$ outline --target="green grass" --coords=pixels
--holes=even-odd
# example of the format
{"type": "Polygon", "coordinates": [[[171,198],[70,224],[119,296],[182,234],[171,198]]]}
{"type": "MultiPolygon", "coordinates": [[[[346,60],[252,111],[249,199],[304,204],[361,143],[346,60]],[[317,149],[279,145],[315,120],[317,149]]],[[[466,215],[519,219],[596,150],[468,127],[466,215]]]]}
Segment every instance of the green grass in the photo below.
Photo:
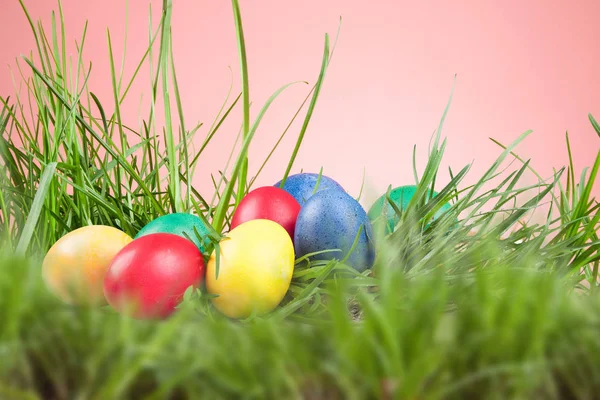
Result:
{"type": "Polygon", "coordinates": [[[148,398],[474,398],[592,398],[598,389],[600,373],[597,332],[600,315],[600,299],[597,294],[581,295],[571,290],[573,283],[536,268],[536,256],[521,258],[519,263],[502,261],[502,250],[490,244],[485,251],[473,252],[470,262],[487,265],[470,274],[449,274],[456,265],[445,262],[442,255],[431,260],[432,273],[412,278],[403,273],[400,263],[386,264],[380,280],[365,281],[328,277],[320,286],[319,296],[327,298],[327,309],[301,312],[302,320],[280,320],[277,315],[242,323],[227,320],[210,311],[202,298],[191,297],[173,318],[163,322],[145,322],[122,318],[109,310],[66,307],[47,292],[39,276],[39,264],[5,254],[0,263],[1,316],[0,345],[3,356],[0,371],[0,391],[4,398],[148,398]]]}
{"type": "MultiPolygon", "coordinates": [[[[231,1],[239,48],[241,93],[232,88],[210,125],[192,125],[184,119],[171,38],[172,1],[164,0],[159,24],[149,26],[147,50],[130,76],[124,76],[113,53],[113,37],[106,33],[113,96],[111,104],[102,104],[88,85],[91,67],[83,58],[87,25],[78,41],[74,65],[66,55],[65,23],[60,2],[49,29],[31,19],[23,2],[36,44],[36,51],[18,62],[18,81],[25,93],[0,100],[0,157],[5,173],[0,175],[0,294],[0,399],[222,398],[413,398],[593,398],[600,389],[597,274],[600,262],[600,203],[592,197],[600,156],[576,178],[568,134],[565,149],[571,163],[544,180],[535,170],[533,161],[520,158],[517,147],[532,132],[526,131],[510,144],[499,143],[499,156],[473,185],[463,184],[471,166],[448,172],[448,185],[439,186],[440,168],[447,142],[441,131],[451,103],[451,96],[432,141],[425,169],[419,175],[414,154],[413,168],[418,190],[407,211],[396,210],[401,221],[390,236],[376,229],[377,259],[373,270],[358,274],[341,260],[315,261],[306,256],[298,260],[289,292],[279,308],[266,317],[231,322],[214,310],[203,291],[189,292],[180,312],[165,322],[145,322],[122,318],[110,310],[67,307],[47,292],[40,277],[40,262],[47,249],[68,231],[90,224],[112,225],[132,235],[154,218],[172,212],[193,212],[212,226],[211,241],[216,247],[239,201],[248,192],[297,118],[304,118],[287,165],[272,165],[288,178],[309,126],[335,47],[325,35],[322,62],[302,104],[253,177],[248,169],[249,146],[271,104],[291,83],[278,88],[251,120],[249,84],[241,11],[236,0],[231,1]],[[193,185],[194,173],[208,144],[219,134],[224,121],[241,118],[238,140],[209,193],[200,193],[193,185]],[[151,70],[150,101],[140,132],[127,125],[120,109],[143,67],[151,70]],[[448,201],[452,208],[428,226],[430,219],[448,201]],[[532,172],[540,181],[525,186],[521,178],[532,172]],[[164,126],[157,123],[157,115],[164,116],[164,126]],[[430,199],[432,189],[440,194],[430,199]]],[[[600,127],[590,114],[590,122],[600,137],[600,127]]]]}

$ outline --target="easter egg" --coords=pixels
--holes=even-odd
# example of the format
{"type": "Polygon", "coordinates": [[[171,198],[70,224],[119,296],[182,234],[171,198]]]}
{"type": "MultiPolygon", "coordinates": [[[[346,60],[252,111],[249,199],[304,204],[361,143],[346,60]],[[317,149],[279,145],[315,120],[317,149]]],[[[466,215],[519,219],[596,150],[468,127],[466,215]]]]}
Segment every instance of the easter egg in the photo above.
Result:
{"type": "Polygon", "coordinates": [[[190,286],[197,287],[201,284],[205,273],[205,266],[203,256],[199,250],[192,242],[177,235],[166,233],[147,234],[134,240],[122,249],[114,258],[106,274],[104,282],[104,292],[107,300],[111,307],[120,312],[139,319],[157,319],[166,318],[174,312],[176,307],[181,301],[185,292],[190,286]]]}
{"type": "MultiPolygon", "coordinates": [[[[386,194],[384,194],[376,200],[376,201],[369,210],[368,214],[370,219],[374,223],[381,217],[386,219],[386,232],[389,233],[393,232],[395,227],[399,221],[399,218],[394,209],[390,204],[386,197],[386,194]]],[[[413,185],[404,186],[398,187],[390,191],[390,198],[400,211],[405,211],[417,191],[417,187],[413,185]]],[[[434,220],[438,218],[451,207],[449,203],[446,203],[437,211],[432,220],[434,220]]],[[[432,197],[437,196],[438,192],[432,192],[432,197]]]]}
{"type": "Polygon", "coordinates": [[[265,219],[273,221],[282,226],[288,233],[292,240],[297,217],[301,207],[294,197],[284,190],[277,187],[266,186],[258,188],[248,193],[242,200],[238,206],[232,218],[231,225],[232,229],[245,222],[257,219],[265,219]]]}
{"type": "Polygon", "coordinates": [[[64,302],[74,305],[105,305],[106,301],[103,292],[103,280],[113,258],[124,246],[131,242],[132,238],[120,230],[113,227],[98,225],[92,225],[79,228],[67,234],[58,240],[50,249],[44,259],[42,266],[42,275],[45,283],[49,290],[64,302]]]}
{"type": "Polygon", "coordinates": [[[217,270],[216,249],[212,254],[207,264],[206,287],[208,292],[219,296],[212,299],[214,306],[222,313],[231,318],[246,318],[252,315],[260,316],[268,313],[279,305],[289,288],[294,270],[294,250],[292,241],[286,230],[280,225],[270,220],[256,219],[241,224],[230,231],[220,244],[218,277],[217,270]]]}
{"type": "MultiPolygon", "coordinates": [[[[300,174],[290,175],[286,180],[283,189],[292,195],[302,207],[311,196],[312,196],[315,191],[315,187],[317,188],[316,192],[332,189],[345,192],[342,186],[334,180],[322,174],[319,181],[319,174],[313,173],[298,173],[300,174]]],[[[280,181],[273,186],[280,187],[282,181],[280,181]]]]}
{"type": "Polygon", "coordinates": [[[329,260],[334,258],[340,260],[346,257],[354,242],[361,227],[363,227],[356,247],[345,263],[360,271],[364,271],[372,266],[375,258],[375,251],[372,239],[372,228],[366,212],[356,200],[346,193],[338,190],[328,190],[317,193],[310,198],[302,208],[297,218],[294,241],[296,256],[300,257],[312,253],[327,250],[339,249],[338,251],[323,253],[310,257],[314,260],[329,260]]]}
{"type": "Polygon", "coordinates": [[[208,239],[209,229],[199,217],[188,213],[173,213],[160,216],[149,223],[142,228],[135,237],[136,239],[149,234],[160,233],[168,233],[180,236],[190,240],[199,248],[201,252],[204,252],[206,247],[211,241],[208,239]],[[196,234],[194,227],[203,240],[201,241],[196,234]]]}

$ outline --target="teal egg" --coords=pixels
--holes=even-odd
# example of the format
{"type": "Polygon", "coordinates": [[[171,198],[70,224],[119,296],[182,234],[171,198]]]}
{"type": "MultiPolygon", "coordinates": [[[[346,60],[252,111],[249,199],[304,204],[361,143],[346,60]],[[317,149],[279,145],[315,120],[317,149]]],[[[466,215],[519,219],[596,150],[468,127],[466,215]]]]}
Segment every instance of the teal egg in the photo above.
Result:
{"type": "Polygon", "coordinates": [[[147,235],[157,233],[168,233],[180,236],[192,241],[198,247],[200,251],[204,253],[207,245],[211,242],[208,237],[210,230],[198,216],[186,213],[174,213],[159,217],[149,223],[141,229],[135,237],[135,239],[147,235]],[[199,239],[195,232],[194,228],[196,229],[202,240],[199,239]]]}
{"type": "MultiPolygon", "coordinates": [[[[373,223],[385,214],[386,214],[386,233],[392,233],[399,220],[398,216],[384,194],[375,201],[368,213],[369,218],[373,223]]],[[[417,190],[417,186],[413,185],[404,186],[398,187],[390,191],[390,198],[400,211],[405,211],[417,190]]],[[[445,212],[451,208],[450,203],[445,203],[434,216],[433,220],[437,219],[445,212]]],[[[434,197],[438,195],[438,193],[434,191],[431,196],[434,197]]]]}

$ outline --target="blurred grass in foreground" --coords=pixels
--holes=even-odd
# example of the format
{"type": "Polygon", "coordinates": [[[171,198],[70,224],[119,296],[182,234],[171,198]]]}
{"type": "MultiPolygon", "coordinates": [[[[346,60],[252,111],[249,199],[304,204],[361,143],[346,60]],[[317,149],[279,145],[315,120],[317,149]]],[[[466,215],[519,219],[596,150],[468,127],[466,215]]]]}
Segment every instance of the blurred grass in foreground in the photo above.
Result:
{"type": "Polygon", "coordinates": [[[385,281],[369,290],[350,290],[351,282],[331,282],[322,287],[328,294],[326,317],[299,322],[271,317],[244,323],[204,314],[202,299],[190,298],[175,317],[163,322],[145,322],[122,318],[109,310],[68,308],[47,293],[39,276],[39,264],[4,254],[0,262],[0,355],[0,398],[86,399],[233,398],[409,398],[593,398],[600,387],[600,346],[597,337],[600,320],[600,298],[596,293],[584,296],[571,290],[572,282],[535,268],[535,260],[525,258],[511,265],[490,261],[482,255],[478,261],[488,263],[476,272],[447,279],[448,265],[436,268],[432,273],[410,279],[399,269],[387,264],[385,281]]]}

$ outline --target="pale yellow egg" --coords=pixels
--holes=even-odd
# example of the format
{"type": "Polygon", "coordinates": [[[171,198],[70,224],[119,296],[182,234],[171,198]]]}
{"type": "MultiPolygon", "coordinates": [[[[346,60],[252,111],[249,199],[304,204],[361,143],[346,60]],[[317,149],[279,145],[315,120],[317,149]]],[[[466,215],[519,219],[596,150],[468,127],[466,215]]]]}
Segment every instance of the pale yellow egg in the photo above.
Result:
{"type": "Polygon", "coordinates": [[[92,225],[77,229],[65,235],[54,244],[46,255],[42,267],[43,278],[49,290],[64,302],[75,305],[104,305],[106,302],[103,291],[103,283],[105,274],[115,255],[124,247],[133,240],[129,235],[113,227],[98,225],[92,225]]]}

